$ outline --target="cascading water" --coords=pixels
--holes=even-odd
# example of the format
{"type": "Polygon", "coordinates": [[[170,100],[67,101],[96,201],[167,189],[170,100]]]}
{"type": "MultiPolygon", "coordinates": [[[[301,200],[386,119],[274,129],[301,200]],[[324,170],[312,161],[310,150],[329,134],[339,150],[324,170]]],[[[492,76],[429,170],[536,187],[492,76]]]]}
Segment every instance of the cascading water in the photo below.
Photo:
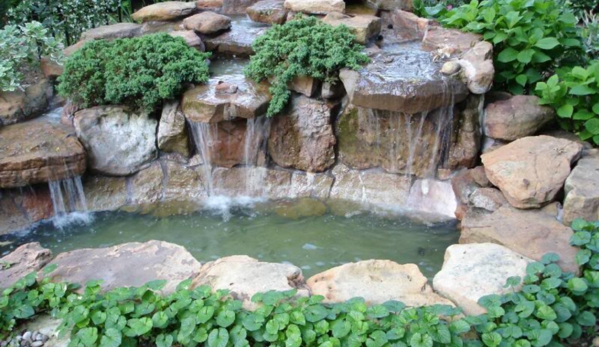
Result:
{"type": "Polygon", "coordinates": [[[252,119],[248,119],[245,136],[244,149],[244,157],[243,162],[246,166],[245,173],[245,194],[248,196],[255,196],[259,197],[264,195],[264,187],[263,183],[266,173],[265,160],[264,156],[266,152],[267,142],[271,122],[269,118],[265,117],[259,117],[252,119]]]}
{"type": "Polygon", "coordinates": [[[85,196],[80,175],[72,178],[48,182],[54,213],[53,223],[56,227],[61,228],[73,222],[82,223],[87,223],[91,221],[91,216],[88,212],[85,196]]]}
{"type": "Polygon", "coordinates": [[[212,164],[211,160],[212,156],[212,148],[217,137],[217,125],[215,124],[199,122],[194,122],[190,121],[189,124],[197,153],[199,154],[202,161],[203,178],[205,183],[205,188],[208,196],[214,196],[214,188],[212,170],[212,164]]]}

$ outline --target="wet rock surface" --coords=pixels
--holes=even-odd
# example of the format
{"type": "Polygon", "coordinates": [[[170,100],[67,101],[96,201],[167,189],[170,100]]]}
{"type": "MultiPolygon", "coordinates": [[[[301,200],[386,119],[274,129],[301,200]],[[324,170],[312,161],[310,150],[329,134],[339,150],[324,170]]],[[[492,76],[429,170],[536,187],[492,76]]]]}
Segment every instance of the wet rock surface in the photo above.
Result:
{"type": "Polygon", "coordinates": [[[9,254],[1,258],[0,259],[0,288],[7,288],[11,286],[16,282],[30,273],[40,270],[43,267],[51,260],[52,256],[51,251],[42,247],[38,242],[24,244],[9,254]]]}
{"type": "Polygon", "coordinates": [[[38,221],[52,217],[54,214],[50,193],[46,185],[31,187],[27,189],[18,188],[12,189],[4,189],[0,191],[0,235],[6,234],[26,229],[38,221]]]}
{"type": "Polygon", "coordinates": [[[156,141],[157,120],[152,119],[145,113],[135,113],[125,108],[117,106],[100,106],[75,112],[74,123],[77,135],[86,148],[90,169],[96,172],[109,175],[120,176],[129,175],[138,171],[154,160],[157,156],[156,141]]]}
{"type": "Polygon", "coordinates": [[[557,194],[563,187],[565,181],[570,173],[572,164],[580,157],[582,150],[582,145],[571,141],[544,136],[522,138],[493,151],[486,153],[481,156],[487,176],[491,182],[501,190],[512,206],[525,209],[530,208],[539,208],[554,200],[557,194]]]}
{"type": "Polygon", "coordinates": [[[0,183],[0,188],[21,187],[37,183],[41,183],[63,179],[81,175],[85,172],[86,166],[85,152],[82,145],[73,133],[73,129],[69,127],[44,121],[37,121],[11,125],[0,128],[0,183]]]}
{"type": "Polygon", "coordinates": [[[492,294],[504,294],[513,290],[504,287],[508,277],[519,276],[523,278],[526,274],[526,268],[530,260],[500,245],[485,243],[483,244],[459,245],[452,245],[446,250],[445,259],[442,270],[436,274],[433,280],[433,286],[436,292],[455,303],[459,307],[468,315],[477,315],[485,313],[485,309],[478,304],[478,300],[484,296],[492,294]]]}
{"type": "Polygon", "coordinates": [[[234,22],[231,30],[219,35],[203,35],[201,36],[206,45],[207,50],[216,52],[220,54],[241,57],[248,57],[253,54],[252,44],[256,38],[265,33],[267,29],[263,27],[258,27],[236,26],[234,22]]]}
{"type": "Polygon", "coordinates": [[[288,12],[288,11],[284,6],[284,0],[262,0],[247,8],[247,14],[253,21],[258,22],[270,24],[282,24],[285,22],[288,12]]]}
{"type": "Polygon", "coordinates": [[[434,293],[427,280],[415,264],[407,264],[403,265],[387,260],[369,260],[355,263],[351,263],[336,267],[311,277],[307,282],[312,295],[321,295],[325,297],[324,303],[335,303],[344,302],[352,298],[363,297],[368,305],[381,304],[390,300],[396,300],[402,302],[410,307],[428,306],[438,304],[453,305],[450,301],[443,298],[434,293]]]}

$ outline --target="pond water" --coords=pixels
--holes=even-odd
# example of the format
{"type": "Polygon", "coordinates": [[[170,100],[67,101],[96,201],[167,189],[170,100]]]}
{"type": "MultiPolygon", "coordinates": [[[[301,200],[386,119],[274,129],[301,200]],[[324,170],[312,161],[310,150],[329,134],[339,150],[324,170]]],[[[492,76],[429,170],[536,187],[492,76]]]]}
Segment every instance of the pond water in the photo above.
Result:
{"type": "Polygon", "coordinates": [[[161,218],[151,215],[144,215],[121,212],[96,213],[88,224],[73,223],[58,229],[53,222],[45,222],[20,235],[7,235],[0,237],[0,252],[6,254],[23,243],[37,241],[57,254],[69,250],[93,247],[105,247],[127,242],[142,242],[155,239],[182,245],[203,263],[225,256],[243,254],[265,261],[290,263],[302,268],[306,278],[317,273],[344,263],[370,259],[388,259],[401,263],[417,263],[426,277],[432,277],[441,267],[445,250],[449,245],[457,242],[459,234],[454,223],[428,225],[400,217],[385,217],[369,213],[350,216],[339,216],[328,213],[316,216],[291,218],[283,216],[286,206],[281,203],[236,206],[225,209],[207,210],[186,215],[161,218]]]}

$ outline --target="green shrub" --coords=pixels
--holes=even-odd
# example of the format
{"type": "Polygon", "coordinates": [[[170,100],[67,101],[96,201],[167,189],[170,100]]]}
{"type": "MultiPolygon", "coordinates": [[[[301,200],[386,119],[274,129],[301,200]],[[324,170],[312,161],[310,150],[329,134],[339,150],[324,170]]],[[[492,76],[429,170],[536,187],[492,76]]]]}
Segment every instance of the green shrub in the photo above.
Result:
{"type": "Polygon", "coordinates": [[[354,42],[355,37],[346,26],[333,27],[313,17],[301,17],[281,25],[275,25],[253,43],[253,48],[256,54],[251,57],[250,63],[246,70],[246,75],[254,80],[259,81],[270,79],[272,84],[270,90],[273,96],[267,113],[269,117],[281,112],[289,100],[290,92],[286,86],[297,76],[309,76],[319,80],[331,82],[336,81],[338,71],[343,68],[357,69],[369,59],[359,51],[363,48],[354,42]]]}
{"type": "Polygon", "coordinates": [[[182,38],[176,38],[164,33],[133,38],[110,41],[97,40],[87,43],[67,60],[63,74],[59,79],[60,83],[58,87],[59,93],[83,107],[89,107],[108,104],[121,104],[150,111],[161,105],[163,101],[176,98],[181,94],[188,83],[202,83],[208,80],[209,74],[207,60],[209,54],[200,52],[188,46],[182,38]]]}
{"type": "Polygon", "coordinates": [[[599,59],[599,18],[596,13],[587,12],[582,13],[582,30],[581,34],[587,56],[591,59],[599,59]]]}
{"type": "Polygon", "coordinates": [[[569,64],[568,60],[579,58],[583,51],[576,17],[565,6],[560,6],[553,0],[485,0],[481,2],[473,0],[470,4],[439,13],[442,25],[482,34],[485,40],[492,42],[494,46],[496,75],[495,88],[505,89],[517,94],[530,91],[536,82],[543,80],[551,74],[556,67],[569,64]]]}
{"type": "Polygon", "coordinates": [[[588,68],[578,67],[560,70],[559,74],[554,75],[545,82],[538,83],[536,87],[537,94],[541,97],[541,104],[553,106],[557,111],[558,119],[561,126],[565,129],[576,133],[583,140],[590,140],[599,146],[599,61],[593,61],[588,68]]]}

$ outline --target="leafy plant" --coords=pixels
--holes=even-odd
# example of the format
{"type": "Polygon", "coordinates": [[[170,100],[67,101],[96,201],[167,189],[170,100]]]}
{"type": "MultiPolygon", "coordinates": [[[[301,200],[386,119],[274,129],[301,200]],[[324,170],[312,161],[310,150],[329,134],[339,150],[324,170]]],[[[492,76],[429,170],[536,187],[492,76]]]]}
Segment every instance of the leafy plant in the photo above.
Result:
{"type": "Polygon", "coordinates": [[[49,55],[53,61],[60,62],[62,58],[61,48],[57,41],[48,35],[47,30],[43,28],[41,24],[37,22],[32,22],[21,26],[8,25],[0,31],[0,90],[5,91],[13,91],[17,89],[23,89],[23,72],[24,67],[35,67],[39,65],[39,60],[42,55],[49,55]]]}
{"type": "Polygon", "coordinates": [[[595,13],[588,11],[590,12],[583,12],[582,17],[582,31],[581,33],[583,40],[586,53],[591,59],[595,59],[599,58],[599,19],[595,13]]]}
{"type": "Polygon", "coordinates": [[[541,82],[537,84],[536,89],[537,93],[541,98],[540,104],[553,106],[557,111],[558,119],[561,126],[565,129],[576,133],[583,140],[591,140],[597,145],[599,145],[599,61],[594,61],[587,68],[579,67],[560,70],[558,74],[553,75],[547,82],[541,82]]]}
{"type": "Polygon", "coordinates": [[[355,37],[346,26],[333,27],[313,17],[299,17],[282,25],[275,25],[253,42],[253,48],[256,54],[251,57],[251,61],[245,72],[247,76],[257,81],[271,79],[270,91],[273,96],[267,112],[269,117],[281,112],[289,100],[290,94],[287,85],[297,76],[308,76],[320,80],[331,82],[336,81],[338,71],[343,68],[357,69],[368,60],[367,56],[359,52],[362,47],[354,42],[355,37]]]}
{"type": "Polygon", "coordinates": [[[484,39],[492,42],[494,46],[496,74],[495,87],[506,88],[513,93],[520,94],[530,90],[533,85],[551,75],[554,69],[579,56],[582,52],[582,43],[576,17],[565,6],[558,6],[554,0],[487,0],[481,1],[473,0],[470,4],[461,6],[448,11],[439,13],[443,25],[482,34],[484,39]]]}
{"type": "Polygon", "coordinates": [[[572,9],[575,14],[580,17],[582,16],[584,12],[590,12],[595,11],[599,9],[599,0],[558,0],[559,3],[572,9]]]}
{"type": "Polygon", "coordinates": [[[173,99],[180,95],[188,83],[202,83],[208,80],[209,74],[207,60],[209,54],[200,52],[188,46],[182,38],[175,38],[165,33],[134,38],[120,39],[108,42],[100,40],[87,43],[67,60],[63,75],[59,77],[59,93],[84,107],[111,104],[122,104],[151,112],[165,100],[173,99]]]}

